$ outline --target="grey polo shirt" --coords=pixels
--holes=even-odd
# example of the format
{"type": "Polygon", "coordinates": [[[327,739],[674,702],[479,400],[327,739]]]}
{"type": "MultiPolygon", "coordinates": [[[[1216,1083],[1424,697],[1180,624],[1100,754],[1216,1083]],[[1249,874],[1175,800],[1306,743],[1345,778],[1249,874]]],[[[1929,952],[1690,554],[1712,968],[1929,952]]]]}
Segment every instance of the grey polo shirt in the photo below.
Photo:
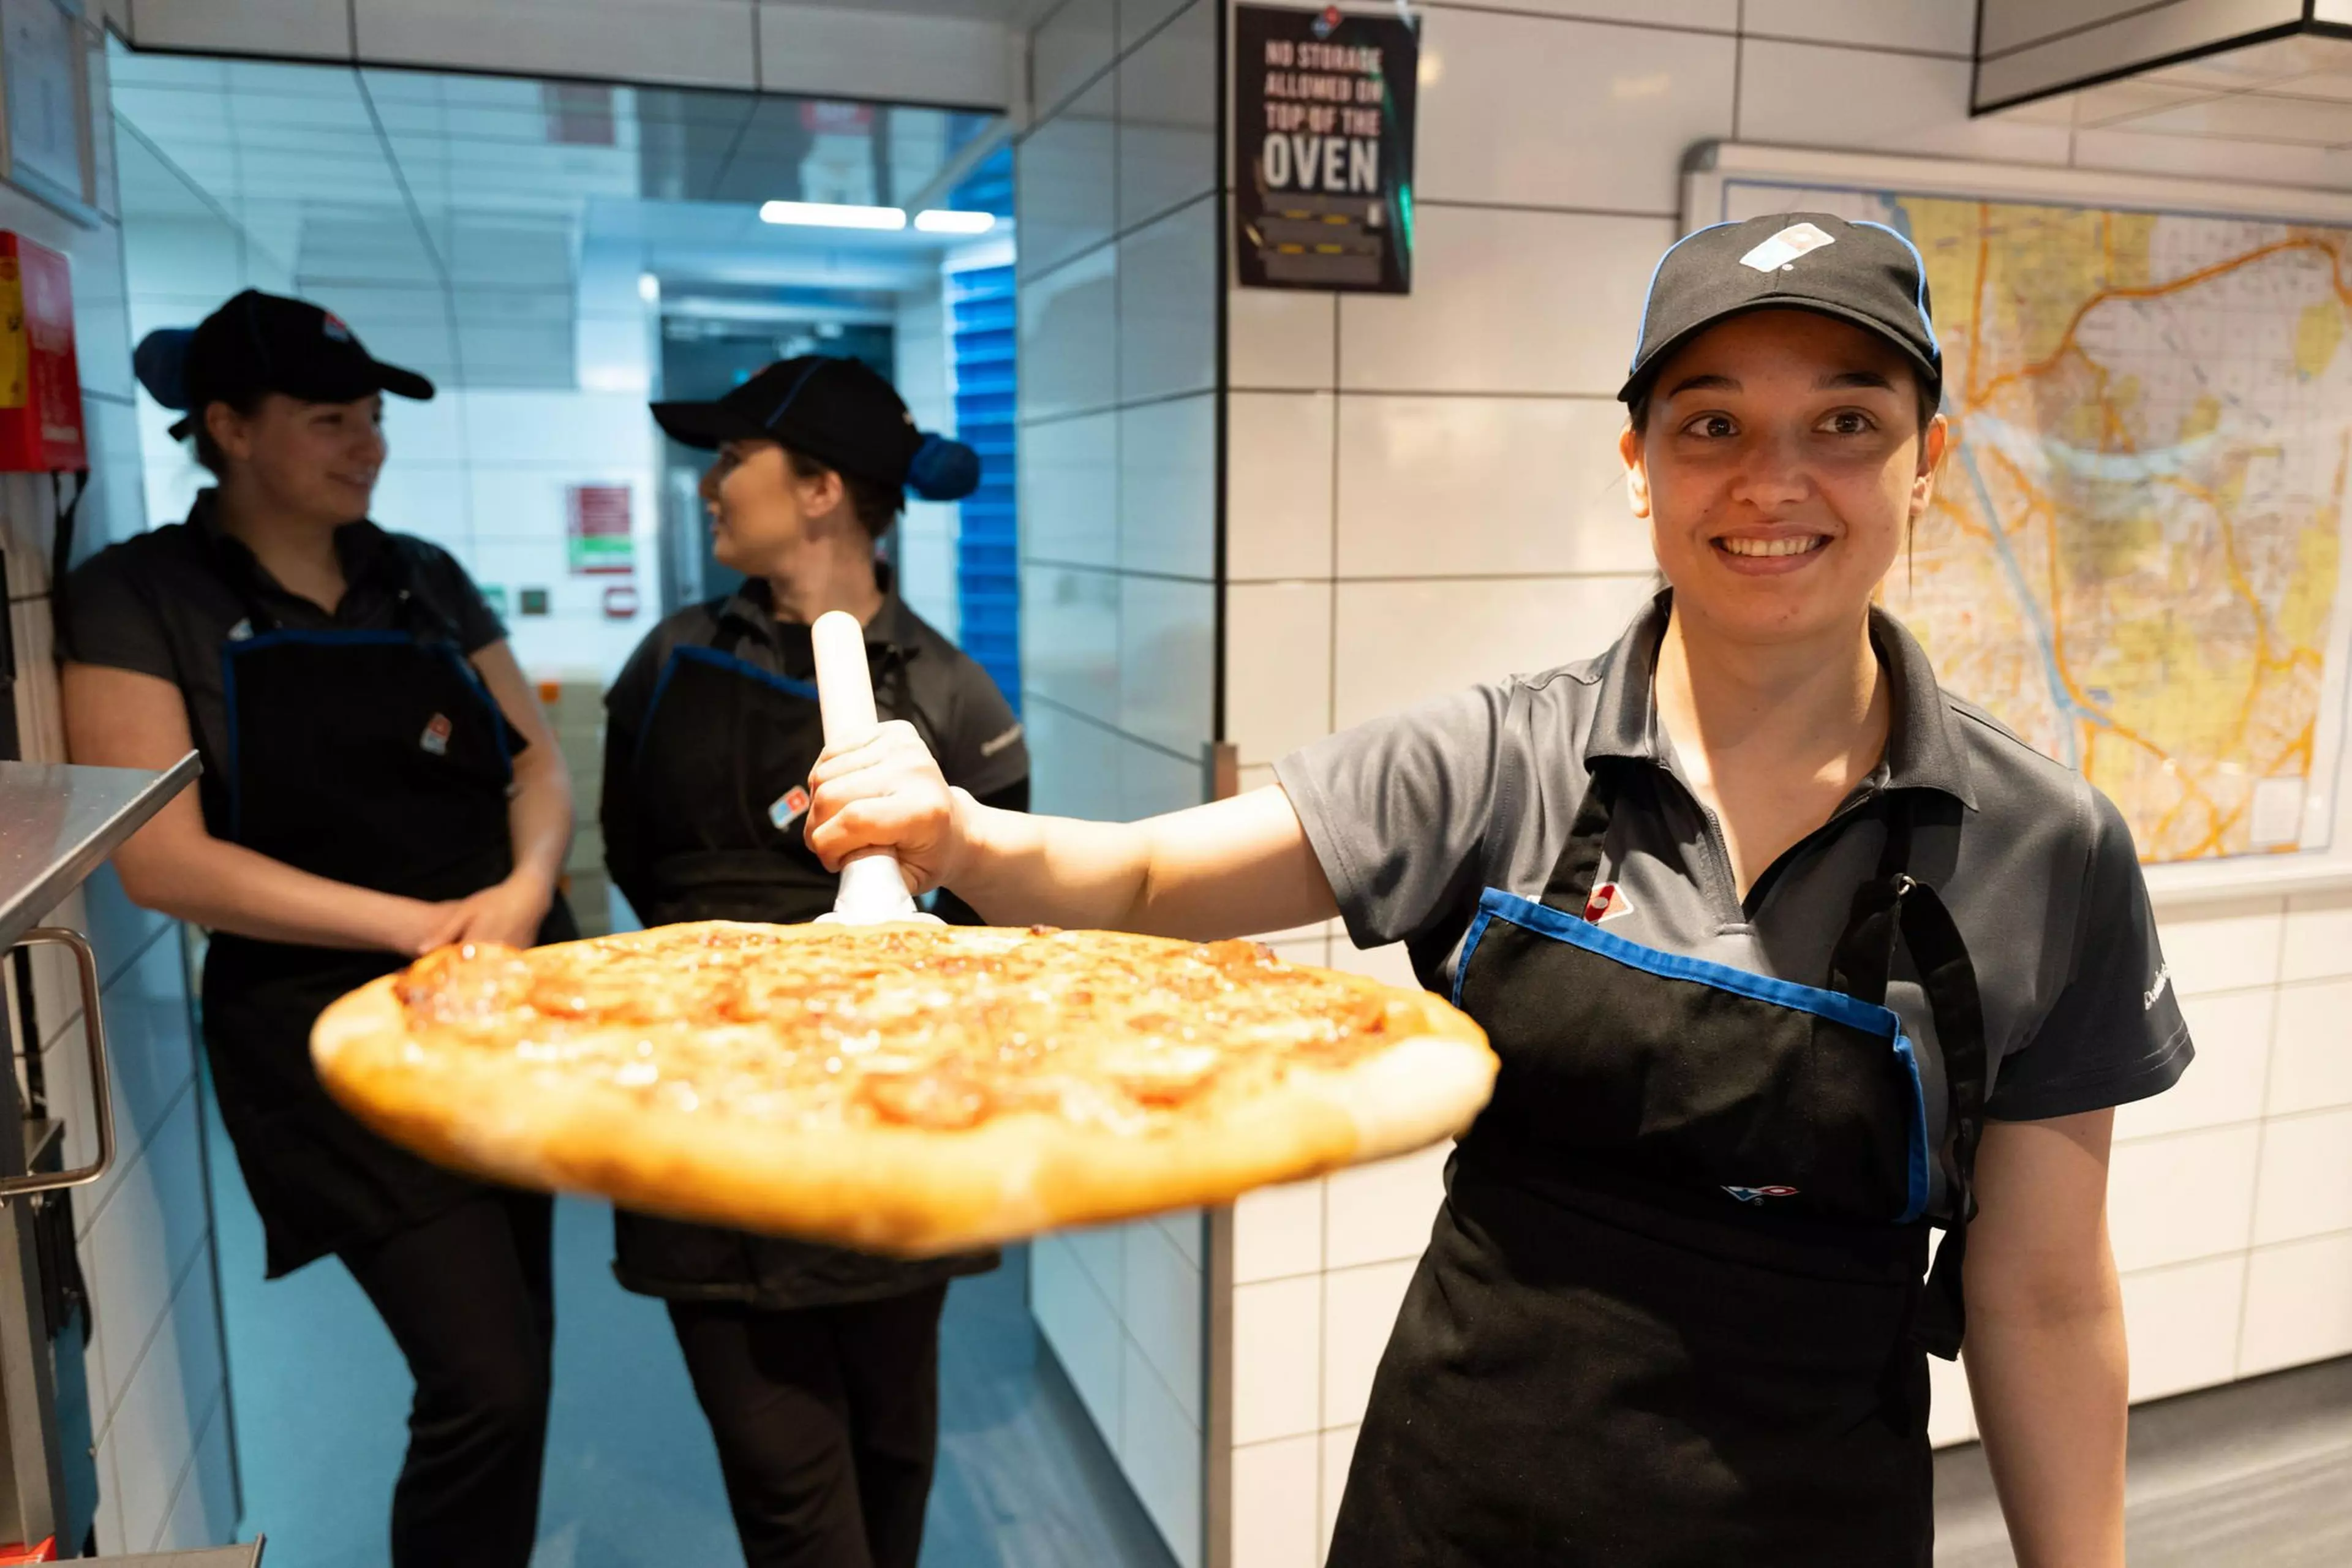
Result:
{"type": "MultiPolygon", "coordinates": [[[[2192,1058],[2129,831],[2114,805],[2074,772],[2035,752],[1974,706],[1940,690],[1923,648],[1895,618],[1873,610],[1872,637],[1891,684],[1893,718],[1886,756],[1824,826],[1780,857],[1740,901],[1719,836],[1656,724],[1652,676],[1670,604],[1662,593],[1611,649],[1592,659],[1482,687],[1329,737],[1285,758],[1276,767],[1359,947],[1405,942],[1423,983],[1447,991],[1483,887],[1539,899],[1598,757],[1635,758],[1607,833],[1601,877],[1621,889],[1605,928],[1633,942],[1806,984],[1824,986],[1855,888],[1877,868],[1892,792],[1928,789],[1958,800],[1957,823],[1917,827],[1910,871],[1944,898],[1972,957],[1985,1013],[1992,1117],[2030,1121],[2109,1107],[2164,1090],[2192,1058]]],[[[1886,998],[1921,1047],[1932,1138],[1941,1142],[1946,1094],[1932,1016],[1905,952],[1886,998]]]]}

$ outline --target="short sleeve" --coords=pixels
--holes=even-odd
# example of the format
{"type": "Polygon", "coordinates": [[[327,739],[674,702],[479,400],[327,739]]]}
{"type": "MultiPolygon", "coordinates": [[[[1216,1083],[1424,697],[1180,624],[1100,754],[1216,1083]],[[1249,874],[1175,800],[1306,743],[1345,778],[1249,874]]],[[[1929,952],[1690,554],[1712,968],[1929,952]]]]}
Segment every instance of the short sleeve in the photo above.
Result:
{"type": "Polygon", "coordinates": [[[2093,805],[2092,845],[2085,872],[2085,896],[2066,983],[2028,1044],[2000,1064],[1987,1111],[2005,1121],[2039,1120],[2108,1108],[2159,1093],[2177,1081],[2193,1057],[2193,1047],[2160,947],[2153,910],[2128,826],[2106,795],[2085,785],[2093,805]]]}
{"type": "Polygon", "coordinates": [[[1487,685],[1342,731],[1289,754],[1276,764],[1276,775],[1297,812],[1355,945],[1369,949],[1421,936],[1460,902],[1465,887],[1475,887],[1481,869],[1480,854],[1496,805],[1508,688],[1487,685]]]}
{"type": "Polygon", "coordinates": [[[132,544],[114,544],[70,573],[62,596],[65,613],[59,630],[62,657],[69,661],[124,669],[179,683],[182,676],[172,652],[161,607],[144,584],[132,544]]]}
{"type": "Polygon", "coordinates": [[[1030,765],[1023,726],[992,679],[978,664],[965,660],[959,672],[951,721],[939,761],[947,782],[984,798],[1028,779],[1030,765]]]}
{"type": "Polygon", "coordinates": [[[508,629],[462,565],[446,550],[423,541],[412,541],[423,556],[420,568],[432,588],[437,606],[455,625],[461,650],[469,656],[486,646],[507,639],[508,629]]]}

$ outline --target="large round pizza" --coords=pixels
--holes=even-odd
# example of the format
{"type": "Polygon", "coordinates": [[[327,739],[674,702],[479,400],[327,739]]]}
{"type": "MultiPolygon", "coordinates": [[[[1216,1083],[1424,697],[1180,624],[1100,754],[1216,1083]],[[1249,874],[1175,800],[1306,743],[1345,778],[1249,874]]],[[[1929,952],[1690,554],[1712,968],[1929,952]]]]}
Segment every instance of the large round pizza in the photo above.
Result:
{"type": "Polygon", "coordinates": [[[950,1251],[1064,1226],[1229,1200],[1250,1189],[1412,1149],[1462,1131],[1486,1101],[1497,1064],[1475,1024],[1433,995],[1285,961],[1255,942],[1194,942],[1108,932],[910,924],[772,926],[704,921],[529,950],[478,943],[440,950],[333,1003],[314,1027],[313,1058],[330,1091],[382,1134],[446,1164],[510,1184],[600,1194],[632,1208],[908,1256],[950,1251]]]}

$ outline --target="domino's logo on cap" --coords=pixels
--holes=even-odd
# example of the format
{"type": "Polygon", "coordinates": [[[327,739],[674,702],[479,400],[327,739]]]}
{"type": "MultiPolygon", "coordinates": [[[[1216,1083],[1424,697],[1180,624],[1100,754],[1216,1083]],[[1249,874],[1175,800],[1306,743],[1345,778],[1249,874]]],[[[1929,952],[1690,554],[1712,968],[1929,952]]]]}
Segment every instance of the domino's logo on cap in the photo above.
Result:
{"type": "Polygon", "coordinates": [[[347,343],[353,342],[353,335],[346,323],[332,312],[321,311],[321,333],[333,342],[347,343]]]}
{"type": "Polygon", "coordinates": [[[1767,273],[1791,268],[1797,258],[1817,248],[1835,243],[1834,237],[1810,222],[1801,222],[1784,228],[1740,258],[1741,265],[1767,273]]]}
{"type": "Polygon", "coordinates": [[[1708,226],[1681,238],[1659,258],[1645,301],[1640,338],[1619,398],[1631,403],[1646,390],[1664,360],[1707,328],[1729,317],[1759,309],[1798,309],[1844,320],[1885,338],[1912,360],[1929,393],[1939,393],[1942,378],[1941,353],[1933,324],[1925,262],[1909,239],[1885,225],[1820,213],[1783,213],[1708,226]]]}

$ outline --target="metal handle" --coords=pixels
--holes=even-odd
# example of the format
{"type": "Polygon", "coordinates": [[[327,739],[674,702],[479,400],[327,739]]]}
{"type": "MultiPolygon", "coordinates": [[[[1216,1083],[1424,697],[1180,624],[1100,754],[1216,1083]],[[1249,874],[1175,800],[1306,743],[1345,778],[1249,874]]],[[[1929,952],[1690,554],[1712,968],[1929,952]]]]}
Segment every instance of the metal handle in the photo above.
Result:
{"type": "Polygon", "coordinates": [[[68,947],[75,955],[81,989],[84,1041],[89,1056],[98,1132],[98,1155],[90,1165],[60,1173],[0,1177],[0,1202],[12,1197],[84,1185],[99,1180],[112,1165],[115,1151],[106,1043],[101,1011],[100,970],[94,950],[83,934],[67,928],[37,928],[26,931],[16,945],[54,944],[68,947]]]}

